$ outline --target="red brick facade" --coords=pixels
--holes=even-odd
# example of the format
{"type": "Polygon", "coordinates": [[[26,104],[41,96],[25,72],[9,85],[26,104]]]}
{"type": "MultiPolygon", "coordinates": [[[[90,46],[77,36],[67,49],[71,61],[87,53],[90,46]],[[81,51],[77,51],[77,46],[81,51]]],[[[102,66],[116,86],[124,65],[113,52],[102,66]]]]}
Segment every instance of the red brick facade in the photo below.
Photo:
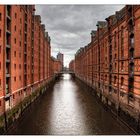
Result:
{"type": "Polygon", "coordinates": [[[75,64],[74,60],[70,60],[72,61],[69,63],[69,70],[73,72],[75,71],[75,64]]]}
{"type": "Polygon", "coordinates": [[[139,79],[140,73],[140,46],[139,48],[140,40],[139,38],[140,34],[140,5],[128,5],[124,7],[124,8],[112,15],[107,18],[106,17],[106,21],[98,21],[97,26],[97,30],[91,32],[91,41],[88,45],[83,48],[80,48],[77,52],[75,56],[75,60],[70,63],[70,67],[81,80],[85,81],[88,85],[97,90],[97,94],[102,96],[102,100],[107,99],[118,108],[120,106],[126,106],[126,108],[129,108],[128,111],[131,115],[138,114],[140,105],[140,77],[139,79]],[[136,113],[130,113],[134,111],[136,113]],[[72,66],[74,64],[75,68],[72,66]]]}
{"type": "Polygon", "coordinates": [[[51,71],[50,69],[51,73],[50,75],[53,77],[54,74],[58,74],[62,69],[62,62],[59,60],[53,57],[51,57],[51,71]]]}
{"type": "Polygon", "coordinates": [[[1,5],[0,8],[0,115],[6,111],[12,108],[23,100],[23,99],[31,94],[37,89],[42,86],[46,83],[49,82],[54,75],[56,71],[59,72],[59,62],[53,63],[53,67],[54,71],[52,69],[50,64],[52,63],[51,56],[51,51],[50,38],[47,32],[45,32],[45,25],[41,23],[41,18],[39,15],[35,15],[35,5],[26,6],[28,5],[1,5]]]}
{"type": "Polygon", "coordinates": [[[5,92],[5,86],[6,88],[5,81],[6,83],[5,74],[6,70],[5,72],[5,66],[6,64],[2,62],[5,62],[5,57],[6,43],[5,45],[6,39],[4,38],[5,34],[5,29],[6,31],[5,27],[6,29],[5,24],[5,18],[7,17],[3,16],[7,13],[6,12],[5,6],[0,6],[0,115],[3,111],[4,113],[5,104],[4,100],[5,92]]]}

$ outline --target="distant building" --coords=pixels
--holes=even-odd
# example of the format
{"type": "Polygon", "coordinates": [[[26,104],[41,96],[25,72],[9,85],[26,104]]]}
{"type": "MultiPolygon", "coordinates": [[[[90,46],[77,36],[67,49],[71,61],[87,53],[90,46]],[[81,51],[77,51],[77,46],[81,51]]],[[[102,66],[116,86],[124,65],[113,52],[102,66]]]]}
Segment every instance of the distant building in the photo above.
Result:
{"type": "Polygon", "coordinates": [[[58,74],[60,72],[62,68],[62,64],[61,64],[60,60],[56,59],[55,57],[51,56],[51,75],[53,78],[54,74],[58,74]]]}
{"type": "Polygon", "coordinates": [[[74,72],[75,70],[75,60],[71,60],[69,64],[69,70],[74,72]]]}
{"type": "Polygon", "coordinates": [[[63,69],[63,65],[64,55],[63,54],[59,52],[57,55],[57,59],[61,62],[62,66],[62,70],[63,69]]]}

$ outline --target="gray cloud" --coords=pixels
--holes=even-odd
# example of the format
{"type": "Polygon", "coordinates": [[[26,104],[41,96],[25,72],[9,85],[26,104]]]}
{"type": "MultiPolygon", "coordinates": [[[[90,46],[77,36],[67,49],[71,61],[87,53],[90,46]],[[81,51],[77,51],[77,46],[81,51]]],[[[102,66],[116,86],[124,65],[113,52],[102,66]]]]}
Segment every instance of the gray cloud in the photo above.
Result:
{"type": "Polygon", "coordinates": [[[36,5],[36,14],[40,14],[41,16],[42,23],[46,25],[46,29],[49,33],[51,37],[52,55],[56,57],[57,52],[60,51],[65,54],[64,55],[64,65],[68,65],[70,60],[74,58],[75,53],[80,47],[84,47],[86,45],[90,42],[90,34],[91,30],[96,29],[96,25],[97,21],[105,20],[106,17],[115,13],[115,11],[119,10],[125,5],[36,5]]]}

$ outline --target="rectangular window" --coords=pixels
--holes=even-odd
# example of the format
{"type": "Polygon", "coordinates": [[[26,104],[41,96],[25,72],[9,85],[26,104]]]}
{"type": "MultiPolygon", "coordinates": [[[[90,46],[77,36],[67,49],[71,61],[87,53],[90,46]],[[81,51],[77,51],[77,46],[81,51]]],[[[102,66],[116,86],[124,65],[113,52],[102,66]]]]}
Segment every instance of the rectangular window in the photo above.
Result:
{"type": "Polygon", "coordinates": [[[0,30],[0,38],[1,36],[1,28],[0,30]]]}
{"type": "Polygon", "coordinates": [[[14,51],[14,55],[16,58],[16,51],[14,51]]]}
{"type": "Polygon", "coordinates": [[[116,71],[117,64],[115,62],[115,69],[116,71]]]}
{"type": "Polygon", "coordinates": [[[16,24],[14,28],[15,30],[16,32],[16,24]]]}
{"type": "Polygon", "coordinates": [[[21,64],[19,64],[19,69],[21,69],[21,64]]]}
{"type": "Polygon", "coordinates": [[[121,62],[121,69],[123,72],[124,66],[124,62],[121,62]]]}
{"type": "Polygon", "coordinates": [[[15,41],[15,45],[16,43],[16,37],[14,41],[15,41]]]}
{"type": "Polygon", "coordinates": [[[0,101],[0,107],[2,104],[0,99],[0,101]]]}
{"type": "Polygon", "coordinates": [[[0,12],[0,22],[2,19],[2,14],[0,12]]]}
{"type": "Polygon", "coordinates": [[[17,18],[17,14],[15,12],[15,18],[17,18]]]}
{"type": "Polygon", "coordinates": [[[16,81],[16,77],[14,77],[14,81],[16,81]]]}
{"type": "Polygon", "coordinates": [[[19,57],[21,58],[21,53],[19,53],[19,57]]]}
{"type": "Polygon", "coordinates": [[[133,58],[134,56],[134,50],[132,48],[130,51],[130,58],[133,58]]]}
{"type": "Polygon", "coordinates": [[[14,68],[16,69],[16,64],[14,64],[14,68]]]}
{"type": "Polygon", "coordinates": [[[121,86],[123,86],[124,82],[124,78],[122,76],[121,78],[121,86]]]}

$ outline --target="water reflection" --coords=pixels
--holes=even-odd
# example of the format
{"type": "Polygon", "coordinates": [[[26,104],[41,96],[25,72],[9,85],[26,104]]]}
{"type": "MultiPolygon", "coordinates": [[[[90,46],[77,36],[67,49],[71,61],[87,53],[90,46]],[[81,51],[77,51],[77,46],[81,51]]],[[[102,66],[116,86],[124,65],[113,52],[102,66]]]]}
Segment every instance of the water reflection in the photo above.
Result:
{"type": "Polygon", "coordinates": [[[61,80],[56,83],[53,88],[49,90],[36,102],[35,102],[25,115],[23,119],[20,123],[16,125],[14,129],[9,132],[9,134],[41,134],[64,135],[84,135],[107,134],[133,134],[133,132],[131,131],[126,127],[122,124],[117,122],[116,119],[113,118],[109,112],[105,111],[103,107],[97,101],[93,95],[88,91],[87,92],[87,88],[83,88],[83,84],[73,80],[69,74],[64,74],[61,80]]]}
{"type": "Polygon", "coordinates": [[[51,120],[51,129],[53,129],[53,133],[58,134],[80,134],[84,133],[84,123],[85,125],[84,119],[82,114],[81,109],[77,101],[76,90],[77,92],[77,87],[73,81],[72,81],[70,76],[69,74],[65,74],[62,81],[56,84],[54,88],[53,96],[52,101],[51,120]]]}

